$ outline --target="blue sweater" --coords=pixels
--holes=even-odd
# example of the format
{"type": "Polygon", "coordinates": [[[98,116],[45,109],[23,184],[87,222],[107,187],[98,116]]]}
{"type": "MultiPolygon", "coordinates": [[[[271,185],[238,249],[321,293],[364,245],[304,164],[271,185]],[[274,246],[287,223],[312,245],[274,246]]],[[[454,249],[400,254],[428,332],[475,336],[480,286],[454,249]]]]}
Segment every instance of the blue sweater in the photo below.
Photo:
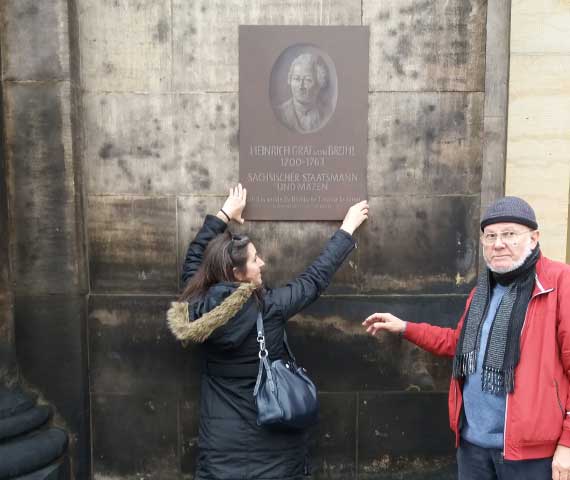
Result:
{"type": "Polygon", "coordinates": [[[506,394],[496,394],[482,391],[482,368],[490,331],[502,298],[508,288],[497,284],[492,291],[487,314],[482,325],[480,334],[481,338],[476,370],[473,374],[466,377],[463,389],[463,398],[464,412],[461,435],[467,441],[480,447],[502,449],[504,429],[506,401],[506,394]]]}

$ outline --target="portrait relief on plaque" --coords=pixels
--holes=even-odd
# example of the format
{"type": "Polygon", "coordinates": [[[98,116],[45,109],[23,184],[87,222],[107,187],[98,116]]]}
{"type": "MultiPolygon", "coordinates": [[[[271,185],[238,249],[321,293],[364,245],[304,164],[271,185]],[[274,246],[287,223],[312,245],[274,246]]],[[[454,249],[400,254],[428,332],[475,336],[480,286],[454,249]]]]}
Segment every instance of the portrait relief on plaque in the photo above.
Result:
{"type": "Polygon", "coordinates": [[[304,134],[314,133],[322,129],[334,115],[338,97],[338,79],[334,63],[328,54],[316,46],[309,44],[295,44],[286,48],[279,56],[272,67],[269,88],[269,94],[270,102],[276,117],[282,125],[292,131],[304,134]]]}
{"type": "Polygon", "coordinates": [[[248,194],[248,203],[243,215],[249,220],[341,220],[351,205],[367,197],[367,170],[369,29],[365,26],[303,26],[239,25],[239,177],[248,194]]]}

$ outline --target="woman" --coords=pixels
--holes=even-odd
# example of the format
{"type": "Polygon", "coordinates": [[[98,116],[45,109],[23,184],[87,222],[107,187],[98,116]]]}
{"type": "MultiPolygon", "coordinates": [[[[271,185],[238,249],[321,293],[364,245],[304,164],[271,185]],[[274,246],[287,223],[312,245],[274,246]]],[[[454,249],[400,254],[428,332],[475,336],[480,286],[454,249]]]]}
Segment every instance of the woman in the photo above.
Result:
{"type": "Polygon", "coordinates": [[[256,340],[256,318],[260,310],[263,317],[267,349],[271,360],[285,356],[283,341],[285,323],[288,319],[317,299],[331,281],[332,276],[355,246],[352,234],[368,216],[368,205],[365,200],[350,208],[339,230],[331,238],[320,255],[306,271],[284,287],[273,289],[263,289],[262,272],[264,264],[252,242],[246,236],[234,236],[227,231],[227,224],[232,220],[243,223],[241,215],[246,203],[246,190],[240,185],[234,188],[216,216],[208,215],[201,229],[189,246],[182,274],[184,282],[188,282],[181,298],[184,302],[174,303],[168,315],[169,326],[177,339],[204,343],[205,367],[202,375],[197,480],[229,480],[244,479],[267,480],[299,480],[304,474],[307,445],[306,431],[273,431],[257,424],[253,391],[258,369],[258,344],[256,340]]]}

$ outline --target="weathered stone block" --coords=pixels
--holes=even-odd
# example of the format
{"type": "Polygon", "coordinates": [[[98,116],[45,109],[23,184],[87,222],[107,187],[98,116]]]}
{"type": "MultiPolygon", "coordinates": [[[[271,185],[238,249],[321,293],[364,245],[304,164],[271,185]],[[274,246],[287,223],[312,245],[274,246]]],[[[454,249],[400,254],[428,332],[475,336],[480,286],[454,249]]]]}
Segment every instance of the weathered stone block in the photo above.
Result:
{"type": "Polygon", "coordinates": [[[158,92],[170,90],[172,61],[171,16],[171,6],[169,2],[157,2],[152,0],[116,1],[97,1],[79,0],[77,9],[79,26],[79,44],[82,86],[88,91],[108,92],[113,91],[133,91],[158,92]]]}
{"type": "Polygon", "coordinates": [[[483,126],[483,94],[445,93],[408,93],[372,93],[369,98],[368,168],[367,177],[369,195],[412,194],[474,194],[481,190],[481,149],[483,126]]]}
{"type": "Polygon", "coordinates": [[[6,169],[4,153],[0,154],[0,180],[0,226],[2,233],[0,236],[0,303],[8,301],[11,297],[11,288],[12,290],[10,263],[10,253],[9,249],[10,245],[11,229],[9,214],[6,175],[6,169]]]}
{"type": "Polygon", "coordinates": [[[89,218],[88,224],[91,286],[95,292],[150,292],[154,293],[175,292],[177,288],[176,221],[176,202],[175,198],[155,197],[144,198],[130,197],[104,197],[90,196],[88,204],[89,218]]]}
{"type": "Polygon", "coordinates": [[[535,55],[539,52],[561,54],[570,54],[570,44],[568,40],[570,33],[570,10],[566,1],[552,0],[535,1],[531,0],[512,1],[510,45],[511,53],[529,53],[535,55]]]}
{"type": "Polygon", "coordinates": [[[60,0],[39,2],[34,0],[9,0],[3,3],[2,40],[2,46],[3,80],[32,80],[69,79],[68,1],[60,0]]]}
{"type": "Polygon", "coordinates": [[[408,294],[429,293],[468,293],[476,281],[479,228],[479,196],[471,196],[450,196],[432,197],[414,196],[374,197],[370,199],[370,216],[360,235],[359,250],[360,254],[359,273],[362,279],[360,285],[361,293],[381,293],[396,292],[408,294]]]}
{"type": "Polygon", "coordinates": [[[180,175],[173,151],[174,146],[173,131],[173,99],[168,95],[104,94],[86,94],[83,99],[84,107],[84,130],[89,133],[85,136],[85,157],[88,174],[86,178],[89,192],[93,194],[154,194],[175,193],[180,175]]]}
{"type": "Polygon", "coordinates": [[[389,393],[375,394],[359,394],[358,418],[359,422],[358,438],[359,472],[359,479],[371,480],[379,478],[393,480],[408,478],[420,478],[428,480],[456,480],[456,471],[454,449],[454,440],[448,426],[447,401],[447,393],[389,393]]]}
{"type": "Polygon", "coordinates": [[[224,194],[238,179],[238,103],[236,94],[203,94],[155,95],[115,94],[90,94],[85,97],[85,129],[91,133],[86,136],[86,155],[89,169],[88,184],[90,194],[184,194],[211,193],[224,194]]]}
{"type": "Polygon", "coordinates": [[[506,145],[507,122],[506,117],[485,117],[484,124],[483,155],[482,174],[481,213],[495,200],[499,197],[504,195],[505,179],[506,145]]]}
{"type": "Polygon", "coordinates": [[[542,251],[551,258],[566,262],[568,239],[568,214],[570,174],[570,164],[568,160],[568,151],[570,147],[567,126],[570,122],[570,84],[567,80],[570,74],[570,55],[558,55],[516,55],[511,57],[508,128],[508,153],[505,190],[508,194],[521,196],[533,205],[542,231],[541,242],[542,251]],[[537,182],[537,166],[540,166],[540,182],[537,182]]]}
{"type": "Polygon", "coordinates": [[[356,425],[357,421],[356,414],[356,393],[319,393],[320,409],[320,422],[311,433],[312,444],[309,458],[312,466],[312,477],[316,480],[351,480],[356,478],[356,425]]]}
{"type": "Polygon", "coordinates": [[[186,476],[193,478],[197,463],[198,453],[198,447],[199,407],[200,403],[199,396],[199,392],[194,391],[192,396],[179,403],[180,433],[180,440],[181,472],[186,476]]]}
{"type": "Polygon", "coordinates": [[[350,297],[324,297],[292,319],[288,327],[291,346],[300,364],[306,368],[322,392],[389,390],[393,391],[448,390],[450,373],[450,359],[433,356],[397,336],[387,334],[369,335],[360,323],[373,312],[390,312],[403,319],[412,322],[427,322],[443,327],[455,328],[464,308],[465,296],[416,296],[350,297]]]}
{"type": "Polygon", "coordinates": [[[14,229],[13,244],[13,276],[16,286],[15,292],[23,294],[47,294],[85,291],[84,255],[82,229],[77,226],[81,213],[78,209],[79,192],[76,181],[77,172],[73,162],[70,120],[70,85],[66,82],[57,83],[7,84],[4,89],[6,114],[5,119],[7,160],[11,174],[9,179],[11,200],[14,212],[19,212],[13,218],[14,229]]]}
{"type": "Polygon", "coordinates": [[[86,303],[84,297],[68,297],[51,295],[42,297],[16,297],[15,309],[16,347],[20,371],[25,386],[38,392],[42,398],[53,406],[56,412],[55,421],[70,433],[70,438],[75,478],[88,478],[90,469],[90,416],[88,391],[87,352],[85,336],[86,303]]]}
{"type": "MultiPolygon", "coordinates": [[[[311,224],[311,228],[306,228],[302,222],[246,222],[243,226],[231,225],[231,232],[248,235],[251,239],[265,264],[263,277],[266,284],[274,287],[284,285],[306,269],[322,250],[326,242],[339,226],[338,222],[320,222],[311,224]]],[[[179,252],[180,264],[183,264],[189,242],[193,239],[202,224],[206,213],[216,214],[226,197],[180,197],[178,201],[179,237],[179,252]]],[[[356,285],[356,275],[359,250],[355,250],[348,258],[335,276],[331,285],[327,290],[328,294],[341,292],[345,293],[355,291],[356,285]]]]}
{"type": "Polygon", "coordinates": [[[165,480],[179,480],[177,407],[176,400],[159,397],[152,397],[125,395],[92,395],[93,451],[93,476],[95,480],[106,480],[111,478],[132,479],[149,478],[165,480]]]}
{"type": "Polygon", "coordinates": [[[380,2],[373,0],[365,0],[363,4],[363,23],[370,26],[370,87],[372,91],[483,91],[485,68],[485,36],[486,0],[443,0],[433,1],[391,0],[380,2]]]}
{"type": "Polygon", "coordinates": [[[178,194],[227,194],[229,187],[235,185],[238,179],[239,141],[239,116],[237,95],[232,93],[207,93],[191,95],[176,95],[174,102],[175,117],[174,124],[174,159],[177,170],[172,180],[178,194]]]}
{"type": "Polygon", "coordinates": [[[361,25],[361,0],[330,0],[326,2],[306,2],[299,0],[274,1],[240,0],[224,0],[187,2],[182,0],[174,0],[173,5],[173,86],[175,91],[209,91],[238,92],[238,25],[361,25]]]}
{"type": "Polygon", "coordinates": [[[166,296],[161,297],[141,296],[102,296],[96,295],[89,298],[89,347],[91,391],[98,394],[135,394],[141,396],[152,396],[164,392],[175,398],[179,395],[182,383],[190,383],[195,386],[199,385],[200,373],[200,359],[195,348],[184,349],[171,333],[166,325],[166,312],[173,298],[166,296]]]}
{"type": "Polygon", "coordinates": [[[14,324],[13,311],[13,306],[12,302],[0,301],[0,384],[11,385],[18,379],[18,369],[15,346],[14,324]]]}
{"type": "Polygon", "coordinates": [[[485,79],[485,116],[506,116],[508,104],[508,87],[510,48],[510,20],[511,2],[500,0],[492,0],[488,2],[487,9],[485,79]]]}

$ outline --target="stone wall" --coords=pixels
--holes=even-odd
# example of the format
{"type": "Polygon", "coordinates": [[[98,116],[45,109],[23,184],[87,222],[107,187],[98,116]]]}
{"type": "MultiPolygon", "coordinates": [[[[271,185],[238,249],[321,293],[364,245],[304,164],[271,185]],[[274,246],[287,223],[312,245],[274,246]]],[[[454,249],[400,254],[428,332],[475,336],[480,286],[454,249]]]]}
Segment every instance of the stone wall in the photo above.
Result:
{"type": "MultiPolygon", "coordinates": [[[[70,432],[74,471],[78,479],[89,478],[89,401],[86,340],[87,286],[83,224],[82,185],[74,135],[78,118],[73,115],[73,84],[70,66],[70,38],[68,1],[8,0],[1,5],[1,27],[3,111],[5,135],[3,147],[7,167],[4,185],[8,191],[9,219],[7,225],[14,305],[15,340],[20,379],[26,389],[35,391],[56,409],[56,421],[70,432]]],[[[2,255],[7,251],[2,244],[2,255]]]]}
{"type": "Polygon", "coordinates": [[[553,259],[570,262],[570,141],[570,1],[546,0],[538,3],[531,0],[521,0],[513,4],[511,28],[510,58],[509,117],[507,156],[506,187],[507,193],[524,197],[535,207],[542,235],[540,241],[543,252],[553,259]]]}
{"type": "MultiPolygon", "coordinates": [[[[7,189],[7,183],[1,180],[0,185],[0,384],[11,385],[18,381],[18,373],[15,346],[13,308],[14,302],[12,288],[12,280],[9,249],[9,213],[7,189]]],[[[0,152],[0,179],[4,179],[7,171],[3,148],[0,152]]],[[[0,121],[0,134],[4,139],[3,117],[0,121]]],[[[2,103],[2,97],[0,91],[0,106],[2,103]]]]}
{"type": "MultiPolygon", "coordinates": [[[[81,446],[75,462],[77,479],[91,469],[95,479],[192,478],[195,465],[200,361],[197,349],[177,346],[165,326],[164,311],[180,289],[179,273],[185,249],[207,212],[216,212],[238,175],[238,24],[370,25],[370,43],[368,187],[372,218],[357,234],[358,248],[338,274],[327,295],[290,322],[290,338],[299,360],[311,373],[321,390],[322,420],[313,437],[314,479],[455,479],[454,448],[446,417],[450,360],[432,357],[398,338],[365,336],[359,322],[373,311],[390,311],[411,321],[425,321],[444,326],[455,326],[478,270],[478,224],[480,208],[503,192],[508,52],[508,2],[497,0],[374,1],[226,0],[195,1],[107,0],[44,1],[15,0],[5,2],[3,44],[3,87],[11,205],[15,215],[12,220],[18,357],[24,376],[57,404],[81,446]],[[19,62],[18,45],[24,45],[26,62],[19,62]]],[[[235,230],[249,232],[267,264],[267,282],[279,285],[301,272],[339,223],[251,222],[235,230]]]]}

